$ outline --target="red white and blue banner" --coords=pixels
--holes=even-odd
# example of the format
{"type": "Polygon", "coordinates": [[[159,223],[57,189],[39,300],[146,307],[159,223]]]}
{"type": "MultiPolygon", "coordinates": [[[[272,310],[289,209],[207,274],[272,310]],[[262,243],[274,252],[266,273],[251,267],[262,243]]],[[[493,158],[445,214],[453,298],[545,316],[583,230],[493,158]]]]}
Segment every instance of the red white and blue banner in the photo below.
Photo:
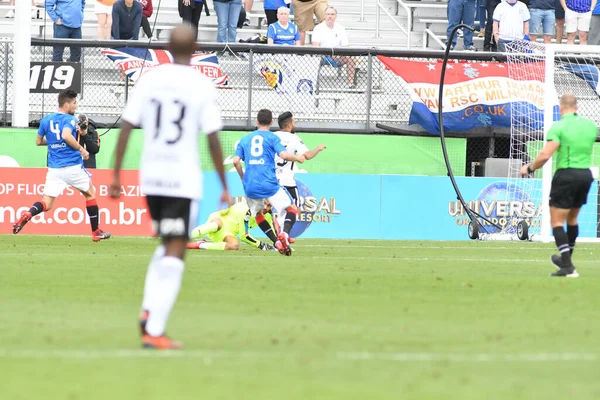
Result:
{"type": "MultiPolygon", "coordinates": [[[[115,63],[133,82],[137,81],[142,74],[159,65],[164,64],[173,63],[173,58],[169,51],[149,49],[124,47],[116,49],[105,49],[101,52],[115,63]]],[[[227,85],[228,76],[224,75],[219,65],[217,56],[214,54],[193,54],[190,62],[190,66],[198,70],[206,76],[214,81],[216,86],[222,86],[227,85]]]]}
{"type": "MultiPolygon", "coordinates": [[[[517,67],[526,71],[513,74],[522,78],[509,77],[509,65],[501,62],[453,62],[448,62],[445,77],[442,110],[445,131],[462,132],[479,127],[511,127],[511,116],[514,124],[526,124],[531,131],[543,128],[544,96],[544,70],[543,63],[521,64],[517,67]]],[[[390,70],[396,74],[409,91],[413,102],[409,120],[409,124],[419,124],[430,134],[439,134],[438,112],[439,108],[439,87],[442,61],[414,61],[378,56],[379,60],[390,70]]]]}

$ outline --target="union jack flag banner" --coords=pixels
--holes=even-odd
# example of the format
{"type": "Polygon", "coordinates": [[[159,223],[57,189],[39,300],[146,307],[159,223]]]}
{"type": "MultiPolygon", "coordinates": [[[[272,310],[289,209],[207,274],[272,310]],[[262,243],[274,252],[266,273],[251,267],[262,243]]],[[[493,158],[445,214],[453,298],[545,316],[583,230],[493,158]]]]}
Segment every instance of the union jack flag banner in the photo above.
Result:
{"type": "MultiPolygon", "coordinates": [[[[173,58],[169,51],[165,50],[161,50],[137,48],[124,47],[115,49],[105,49],[101,52],[115,63],[133,82],[137,81],[143,73],[161,64],[173,63],[173,58]]],[[[225,86],[228,82],[228,76],[224,75],[219,65],[217,56],[214,54],[193,54],[189,65],[213,80],[216,86],[225,86]]]]}

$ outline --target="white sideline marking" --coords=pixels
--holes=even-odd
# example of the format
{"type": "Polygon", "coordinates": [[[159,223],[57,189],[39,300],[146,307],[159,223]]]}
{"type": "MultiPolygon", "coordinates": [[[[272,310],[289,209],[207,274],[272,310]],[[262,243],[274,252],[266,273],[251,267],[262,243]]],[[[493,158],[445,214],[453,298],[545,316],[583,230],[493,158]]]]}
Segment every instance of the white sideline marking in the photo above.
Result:
{"type": "MultiPolygon", "coordinates": [[[[549,257],[545,258],[514,258],[492,259],[484,257],[455,257],[451,256],[445,257],[405,257],[401,256],[393,257],[382,257],[330,256],[304,256],[298,255],[304,259],[345,260],[363,260],[367,261],[378,260],[419,261],[459,261],[482,262],[488,263],[491,261],[498,263],[527,262],[532,263],[541,263],[550,264],[549,257]]],[[[254,258],[260,257],[263,253],[251,254],[242,254],[236,255],[197,250],[187,254],[198,254],[200,258],[227,259],[254,258]]],[[[28,256],[43,257],[80,257],[88,253],[36,253],[8,253],[1,255],[4,257],[24,257],[28,256]]],[[[144,258],[141,254],[119,254],[118,257],[129,257],[144,258]]],[[[597,261],[591,260],[578,261],[578,264],[585,264],[590,263],[597,264],[597,261]]],[[[152,255],[148,254],[148,258],[152,255]]]]}
{"type": "Polygon", "coordinates": [[[421,362],[445,361],[456,362],[541,362],[564,361],[598,361],[600,358],[597,354],[585,353],[528,353],[506,354],[480,353],[395,353],[374,353],[366,352],[350,353],[338,352],[336,358],[350,360],[373,360],[378,361],[421,362]]]}
{"type": "MultiPolygon", "coordinates": [[[[137,349],[76,350],[68,349],[43,350],[23,349],[0,349],[0,358],[37,359],[110,359],[185,358],[203,359],[205,364],[209,365],[213,359],[266,358],[278,358],[301,357],[305,354],[294,352],[243,351],[203,350],[160,351],[137,349]]],[[[323,358],[335,358],[340,360],[363,361],[425,362],[436,362],[440,361],[485,363],[504,362],[547,362],[570,361],[600,361],[599,355],[591,353],[527,353],[505,354],[481,353],[379,353],[365,352],[338,352],[336,353],[326,353],[323,358]]]]}

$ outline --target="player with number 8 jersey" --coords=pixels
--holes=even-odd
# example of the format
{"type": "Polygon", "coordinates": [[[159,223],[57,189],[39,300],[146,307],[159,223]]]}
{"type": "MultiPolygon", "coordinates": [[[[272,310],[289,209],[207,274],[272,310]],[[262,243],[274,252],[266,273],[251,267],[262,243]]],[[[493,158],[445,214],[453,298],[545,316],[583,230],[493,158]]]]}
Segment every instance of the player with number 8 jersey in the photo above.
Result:
{"type": "Polygon", "coordinates": [[[303,163],[305,159],[303,155],[294,155],[287,151],[278,137],[269,130],[273,122],[272,111],[265,109],[258,111],[257,120],[258,129],[242,138],[237,145],[233,162],[235,167],[243,182],[244,189],[252,216],[256,216],[256,221],[265,234],[273,241],[280,253],[288,256],[292,255],[289,245],[289,233],[297,218],[298,210],[287,190],[281,187],[277,179],[275,171],[275,157],[279,156],[282,160],[303,163]],[[268,200],[277,214],[281,215],[285,212],[285,218],[283,226],[276,236],[262,214],[264,199],[268,200]],[[246,171],[244,172],[241,165],[241,161],[245,162],[246,171]]]}
{"type": "Polygon", "coordinates": [[[48,170],[43,195],[41,201],[34,203],[30,209],[22,213],[19,219],[13,226],[13,234],[19,233],[28,222],[35,216],[51,209],[55,200],[67,186],[72,186],[83,194],[86,200],[86,210],[88,214],[92,231],[92,240],[96,242],[112,237],[109,233],[102,231],[99,227],[99,211],[96,199],[96,190],[90,179],[90,175],[83,166],[83,159],[88,160],[89,154],[79,143],[79,135],[87,135],[87,128],[81,128],[74,114],[77,107],[77,93],[72,90],[66,90],[59,93],[58,98],[59,111],[48,115],[41,120],[36,139],[36,146],[48,146],[48,170]]]}

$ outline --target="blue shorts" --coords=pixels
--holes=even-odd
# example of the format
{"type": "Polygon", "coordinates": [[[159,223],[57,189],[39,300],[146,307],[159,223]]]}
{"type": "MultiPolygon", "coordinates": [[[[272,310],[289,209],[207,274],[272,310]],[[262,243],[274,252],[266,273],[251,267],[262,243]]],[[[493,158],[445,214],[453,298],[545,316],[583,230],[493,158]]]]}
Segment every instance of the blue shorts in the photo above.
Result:
{"type": "Polygon", "coordinates": [[[555,21],[555,9],[544,10],[546,9],[530,9],[530,33],[534,35],[540,35],[538,34],[549,35],[553,35],[554,31],[555,21]],[[540,33],[540,26],[543,29],[540,33]]]}
{"type": "Polygon", "coordinates": [[[558,1],[555,10],[555,19],[560,19],[564,20],[565,18],[565,11],[560,4],[558,1]]]}
{"type": "Polygon", "coordinates": [[[332,66],[336,68],[340,68],[342,66],[339,61],[340,60],[336,60],[329,56],[323,56],[322,59],[322,64],[324,65],[328,65],[332,66]]]}

